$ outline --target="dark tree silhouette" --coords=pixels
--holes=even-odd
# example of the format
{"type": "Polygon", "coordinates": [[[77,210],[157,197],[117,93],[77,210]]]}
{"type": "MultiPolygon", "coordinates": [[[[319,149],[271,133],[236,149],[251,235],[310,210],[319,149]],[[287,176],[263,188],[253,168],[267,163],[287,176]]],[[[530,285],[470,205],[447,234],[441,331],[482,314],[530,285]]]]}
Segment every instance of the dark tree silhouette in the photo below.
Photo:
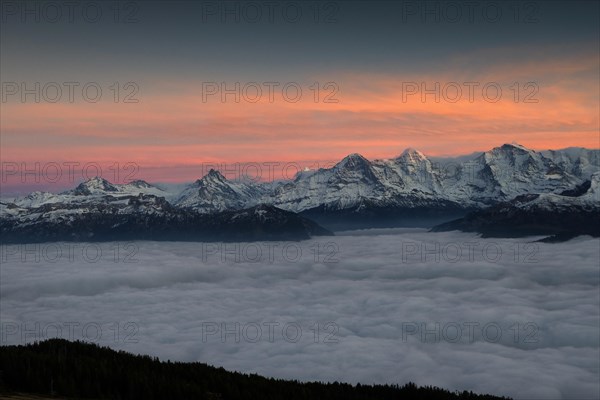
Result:
{"type": "Polygon", "coordinates": [[[480,395],[469,392],[454,392],[431,386],[419,387],[413,383],[402,385],[353,385],[337,382],[331,383],[287,381],[228,371],[201,363],[162,362],[155,358],[118,351],[83,342],[71,342],[61,339],[51,339],[23,346],[0,346],[0,393],[9,391],[44,394],[54,394],[74,398],[107,399],[259,399],[263,400],[276,399],[338,399],[342,400],[375,399],[410,399],[423,400],[466,399],[489,400],[506,398],[487,395],[480,395]]]}

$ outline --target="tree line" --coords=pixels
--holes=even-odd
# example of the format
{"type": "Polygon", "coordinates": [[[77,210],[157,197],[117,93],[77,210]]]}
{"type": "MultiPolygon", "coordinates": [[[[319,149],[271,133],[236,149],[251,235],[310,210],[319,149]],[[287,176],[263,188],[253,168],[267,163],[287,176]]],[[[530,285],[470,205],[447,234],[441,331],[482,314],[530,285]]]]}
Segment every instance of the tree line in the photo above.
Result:
{"type": "Polygon", "coordinates": [[[453,392],[432,386],[420,387],[411,382],[404,385],[368,385],[340,383],[304,382],[267,378],[254,374],[243,374],[197,362],[188,363],[164,361],[145,355],[135,355],[122,351],[117,351],[94,344],[77,341],[73,342],[62,339],[50,339],[45,341],[16,346],[0,346],[0,391],[30,393],[71,398],[110,399],[258,399],[262,400],[277,399],[338,399],[343,400],[382,399],[411,399],[424,400],[461,399],[494,400],[507,398],[466,392],[453,392]]]}

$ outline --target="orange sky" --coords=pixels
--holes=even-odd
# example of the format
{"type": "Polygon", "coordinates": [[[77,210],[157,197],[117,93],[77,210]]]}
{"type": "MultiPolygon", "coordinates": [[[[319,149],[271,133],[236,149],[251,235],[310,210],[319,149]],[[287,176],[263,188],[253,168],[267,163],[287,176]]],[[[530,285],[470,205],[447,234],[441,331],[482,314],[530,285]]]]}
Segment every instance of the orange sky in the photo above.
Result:
{"type": "MultiPolygon", "coordinates": [[[[369,158],[394,157],[407,147],[414,147],[429,155],[462,155],[514,141],[537,150],[575,146],[600,148],[598,77],[592,78],[600,67],[595,56],[575,60],[498,65],[471,75],[450,67],[443,75],[395,75],[352,73],[339,73],[337,103],[323,103],[323,97],[331,91],[321,89],[319,102],[315,102],[310,86],[317,80],[322,88],[327,81],[318,76],[298,83],[303,91],[303,98],[295,103],[286,102],[276,89],[273,102],[269,102],[266,93],[255,104],[243,100],[234,103],[232,95],[223,103],[218,95],[202,102],[202,82],[172,82],[171,86],[180,89],[166,93],[141,90],[137,104],[114,103],[109,96],[99,102],[21,103],[15,95],[2,105],[2,161],[34,163],[63,162],[97,162],[105,165],[135,163],[148,175],[138,176],[149,180],[167,178],[158,171],[171,168],[186,168],[208,163],[315,161],[323,163],[337,161],[349,153],[358,152],[369,158]],[[439,103],[431,93],[423,99],[420,93],[403,96],[403,89],[423,82],[431,89],[440,84],[439,103]],[[486,101],[481,88],[487,83],[497,84],[502,90],[502,98],[496,102],[486,101]],[[471,103],[465,82],[477,82],[471,103]],[[530,87],[525,90],[524,84],[534,81],[538,91],[530,87]],[[462,96],[455,102],[457,85],[462,89],[462,96]],[[529,92],[537,102],[523,102],[529,92]],[[519,94],[515,102],[514,82],[518,82],[519,94]],[[445,85],[449,88],[445,99],[442,90],[445,85]]],[[[187,172],[180,178],[193,179],[195,171],[187,172]]],[[[490,98],[495,96],[495,89],[489,89],[490,98]]]]}

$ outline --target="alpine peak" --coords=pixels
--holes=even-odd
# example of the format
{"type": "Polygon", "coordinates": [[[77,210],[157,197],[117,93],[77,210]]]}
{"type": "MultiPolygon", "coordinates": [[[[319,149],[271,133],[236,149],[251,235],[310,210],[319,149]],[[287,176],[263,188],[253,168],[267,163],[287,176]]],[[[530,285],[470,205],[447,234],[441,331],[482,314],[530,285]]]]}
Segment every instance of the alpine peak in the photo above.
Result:
{"type": "Polygon", "coordinates": [[[217,170],[211,168],[207,174],[200,180],[204,181],[208,181],[206,180],[213,181],[219,181],[221,182],[226,181],[226,178],[217,170]]]}
{"type": "Polygon", "coordinates": [[[346,167],[355,168],[361,166],[366,166],[370,164],[370,163],[366,158],[361,155],[357,153],[353,153],[343,158],[338,164],[337,162],[336,167],[341,168],[348,168],[346,167]]]}
{"type": "Polygon", "coordinates": [[[423,159],[427,159],[425,155],[419,151],[411,147],[407,148],[407,150],[406,148],[398,158],[423,159]]]}

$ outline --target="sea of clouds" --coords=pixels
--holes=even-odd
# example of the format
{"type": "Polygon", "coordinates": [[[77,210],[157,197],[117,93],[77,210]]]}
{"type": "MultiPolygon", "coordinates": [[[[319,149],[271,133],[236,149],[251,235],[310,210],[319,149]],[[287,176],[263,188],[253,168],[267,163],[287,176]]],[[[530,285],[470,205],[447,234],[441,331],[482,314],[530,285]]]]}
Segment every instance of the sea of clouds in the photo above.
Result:
{"type": "Polygon", "coordinates": [[[170,242],[140,242],[89,244],[58,243],[21,246],[2,246],[0,255],[1,345],[20,344],[50,337],[85,340],[116,348],[178,361],[199,361],[239,371],[289,379],[370,383],[413,383],[531,399],[600,398],[599,368],[600,364],[600,241],[585,236],[560,244],[533,243],[533,239],[484,239],[468,233],[430,233],[415,228],[341,232],[337,236],[298,242],[213,244],[170,242]]]}

